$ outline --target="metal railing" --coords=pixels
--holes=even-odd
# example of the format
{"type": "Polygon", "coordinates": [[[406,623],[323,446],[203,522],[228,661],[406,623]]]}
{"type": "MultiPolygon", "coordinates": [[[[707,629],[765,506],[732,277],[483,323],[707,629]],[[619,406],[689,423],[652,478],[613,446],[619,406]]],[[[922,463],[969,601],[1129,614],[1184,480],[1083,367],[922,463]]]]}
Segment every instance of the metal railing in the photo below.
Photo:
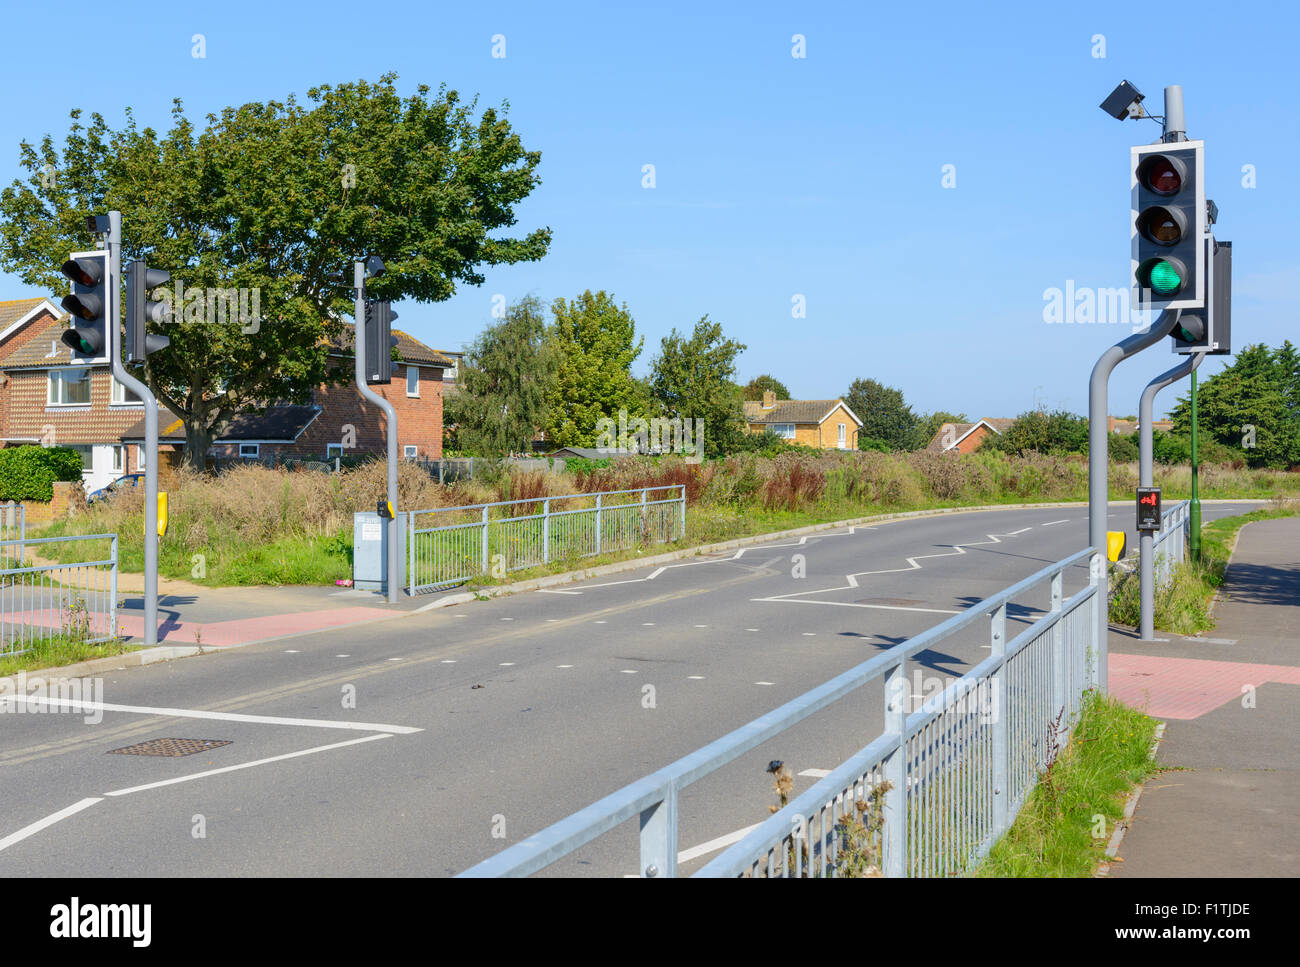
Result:
{"type": "Polygon", "coordinates": [[[1164,511],[1161,518],[1161,530],[1154,537],[1152,544],[1155,580],[1157,586],[1165,584],[1171,579],[1174,567],[1185,559],[1190,527],[1190,501],[1184,501],[1164,511]]]}
{"type": "Polygon", "coordinates": [[[116,637],[117,611],[118,542],[116,533],[82,536],[0,540],[0,551],[15,550],[14,556],[4,555],[4,567],[0,568],[0,657],[25,653],[39,641],[64,638],[90,643],[106,641],[116,637]],[[53,545],[107,540],[108,556],[101,559],[24,566],[18,549],[36,553],[53,545]]]}
{"type": "Polygon", "coordinates": [[[17,502],[8,502],[0,505],[0,567],[9,567],[11,560],[21,562],[23,555],[23,545],[26,534],[25,519],[25,505],[17,502]]]}
{"type": "Polygon", "coordinates": [[[500,568],[510,571],[631,548],[644,544],[670,542],[683,536],[685,529],[685,488],[682,484],[632,490],[543,497],[409,512],[406,523],[408,583],[411,594],[456,584],[500,568]]]}
{"type": "Polygon", "coordinates": [[[1084,692],[1099,683],[1098,643],[1101,633],[1092,601],[1104,588],[1103,558],[1090,547],[1045,568],[658,771],[623,788],[460,874],[474,877],[531,875],[632,818],[640,818],[640,875],[676,876],[678,863],[678,802],[682,789],[873,681],[883,683],[885,703],[884,730],[860,751],[698,871],[695,876],[772,876],[837,875],[846,836],[835,824],[861,801],[879,800],[882,820],[871,836],[884,876],[940,876],[969,872],[1010,825],[1052,753],[1049,736],[1062,746],[1079,715],[1084,692]],[[904,671],[906,661],[986,617],[989,622],[992,654],[914,712],[906,712],[910,690],[904,671]],[[1011,641],[1006,640],[1008,602],[1049,583],[1051,607],[1011,641]],[[1063,592],[1066,571],[1087,562],[1088,582],[1068,599],[1063,592]]]}

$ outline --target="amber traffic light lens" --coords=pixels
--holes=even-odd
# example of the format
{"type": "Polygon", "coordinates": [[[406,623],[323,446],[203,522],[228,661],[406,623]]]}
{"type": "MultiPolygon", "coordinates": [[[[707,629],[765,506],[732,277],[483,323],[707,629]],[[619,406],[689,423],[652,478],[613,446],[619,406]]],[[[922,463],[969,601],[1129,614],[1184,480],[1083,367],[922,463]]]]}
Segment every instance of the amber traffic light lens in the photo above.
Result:
{"type": "Polygon", "coordinates": [[[1185,226],[1181,214],[1162,206],[1155,206],[1142,211],[1138,217],[1136,226],[1140,234],[1154,243],[1165,246],[1175,245],[1182,239],[1185,226]]]}

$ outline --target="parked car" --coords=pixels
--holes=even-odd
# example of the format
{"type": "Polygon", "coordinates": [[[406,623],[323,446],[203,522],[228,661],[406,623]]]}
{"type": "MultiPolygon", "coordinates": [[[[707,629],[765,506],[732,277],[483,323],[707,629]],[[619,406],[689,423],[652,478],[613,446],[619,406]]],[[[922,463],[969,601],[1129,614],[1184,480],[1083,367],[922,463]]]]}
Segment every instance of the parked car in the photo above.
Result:
{"type": "Polygon", "coordinates": [[[87,498],[87,504],[101,500],[105,500],[122,490],[143,485],[145,474],[141,473],[131,473],[123,476],[113,481],[108,485],[89,494],[87,498]]]}

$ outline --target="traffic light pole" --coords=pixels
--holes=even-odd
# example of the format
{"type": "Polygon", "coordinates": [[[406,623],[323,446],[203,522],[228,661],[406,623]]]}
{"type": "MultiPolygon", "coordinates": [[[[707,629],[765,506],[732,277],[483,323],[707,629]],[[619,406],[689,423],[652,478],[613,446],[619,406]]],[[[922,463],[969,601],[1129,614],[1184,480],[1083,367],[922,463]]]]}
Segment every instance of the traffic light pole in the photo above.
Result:
{"type": "MultiPolygon", "coordinates": [[[[1171,332],[1180,314],[1178,310],[1165,310],[1147,330],[1133,334],[1105,351],[1095,365],[1091,375],[1089,398],[1089,543],[1104,562],[1106,550],[1108,491],[1108,382],[1111,373],[1120,362],[1158,342],[1171,332]]],[[[1103,562],[1103,573],[1099,577],[1094,616],[1095,639],[1098,643],[1097,668],[1098,690],[1104,694],[1107,690],[1108,628],[1108,576],[1103,562]]]]}
{"type": "Polygon", "coordinates": [[[397,588],[403,577],[398,573],[397,502],[397,423],[395,410],[391,403],[369,387],[366,380],[365,353],[366,295],[365,290],[366,264],[357,260],[354,264],[355,308],[354,355],[355,361],[355,382],[361,395],[375,404],[385,415],[387,422],[387,498],[394,515],[386,520],[387,562],[387,603],[397,603],[397,588]]]}
{"type": "Polygon", "coordinates": [[[105,287],[110,310],[107,315],[108,353],[114,378],[127,389],[135,393],[144,404],[146,465],[145,469],[144,546],[144,643],[148,646],[156,645],[158,632],[158,540],[157,527],[158,497],[158,407],[156,399],[146,384],[132,376],[126,369],[121,359],[121,212],[109,211],[109,284],[105,287]]]}
{"type": "Polygon", "coordinates": [[[1191,493],[1189,511],[1189,550],[1192,561],[1199,563],[1201,559],[1201,507],[1199,495],[1198,478],[1199,457],[1198,449],[1197,378],[1194,370],[1191,375],[1190,396],[1191,430],[1191,451],[1190,455],[1191,477],[1191,493]]]}
{"type": "MultiPolygon", "coordinates": [[[[1140,487],[1153,487],[1153,401],[1159,391],[1190,373],[1195,380],[1194,371],[1201,363],[1205,353],[1196,353],[1189,356],[1179,364],[1152,380],[1145,388],[1140,398],[1139,413],[1140,487]]],[[[1154,564],[1153,555],[1154,533],[1145,530],[1140,533],[1140,639],[1146,641],[1154,640],[1154,564]]]]}

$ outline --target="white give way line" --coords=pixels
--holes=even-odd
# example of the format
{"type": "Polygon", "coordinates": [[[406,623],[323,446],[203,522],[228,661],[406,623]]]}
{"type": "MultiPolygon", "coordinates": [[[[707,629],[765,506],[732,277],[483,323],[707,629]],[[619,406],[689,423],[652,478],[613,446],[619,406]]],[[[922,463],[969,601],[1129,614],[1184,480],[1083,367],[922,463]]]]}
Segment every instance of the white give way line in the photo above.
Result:
{"type": "Polygon", "coordinates": [[[917,611],[935,613],[954,614],[961,613],[955,610],[858,603],[797,600],[808,596],[859,588],[858,578],[878,574],[898,573],[924,569],[920,561],[928,559],[965,555],[968,547],[1003,543],[1001,539],[1017,536],[1031,529],[1027,527],[1015,531],[999,534],[986,534],[988,540],[968,542],[963,544],[941,545],[953,548],[948,552],[918,555],[906,558],[907,566],[903,567],[856,572],[845,575],[845,584],[832,587],[752,599],[753,601],[819,604],[889,610],[917,611]]]}

